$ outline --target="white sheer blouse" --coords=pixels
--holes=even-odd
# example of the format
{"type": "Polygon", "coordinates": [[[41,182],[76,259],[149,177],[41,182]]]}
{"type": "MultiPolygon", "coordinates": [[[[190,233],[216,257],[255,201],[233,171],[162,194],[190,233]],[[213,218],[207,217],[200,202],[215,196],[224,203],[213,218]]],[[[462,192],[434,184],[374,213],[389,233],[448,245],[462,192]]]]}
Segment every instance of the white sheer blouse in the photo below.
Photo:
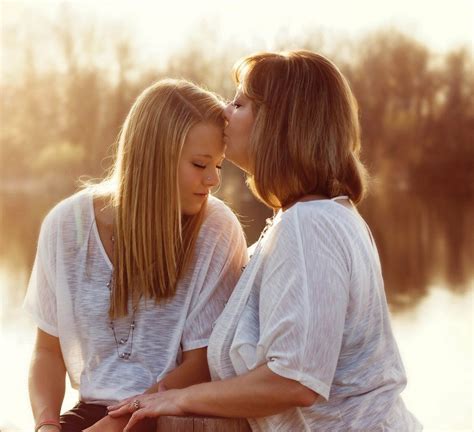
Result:
{"type": "Polygon", "coordinates": [[[134,318],[136,323],[132,340],[130,333],[131,315],[115,321],[114,326],[117,338],[127,340],[117,348],[108,314],[110,295],[107,285],[112,271],[112,264],[108,258],[99,237],[95,221],[92,194],[86,190],[59,203],[46,217],[41,228],[36,258],[24,304],[33,317],[39,328],[59,339],[68,374],[73,387],[79,389],[80,400],[106,405],[144,391],[179,364],[181,352],[207,346],[212,327],[221,312],[241,273],[241,268],[247,260],[246,243],[240,224],[230,209],[215,197],[209,197],[205,218],[197,240],[195,258],[189,270],[179,283],[176,295],[168,301],[157,305],[152,301],[142,301],[134,318]],[[119,358],[118,352],[132,352],[127,361],[119,358]]]}
{"type": "Polygon", "coordinates": [[[357,212],[331,200],[299,202],[286,211],[278,213],[271,226],[258,244],[211,336],[208,349],[208,358],[213,380],[228,378],[245,373],[265,364],[276,374],[298,381],[323,397],[312,406],[292,409],[277,415],[249,420],[254,431],[415,431],[422,427],[405,407],[399,395],[406,383],[404,368],[391,329],[378,254],[365,223],[357,212]]]}

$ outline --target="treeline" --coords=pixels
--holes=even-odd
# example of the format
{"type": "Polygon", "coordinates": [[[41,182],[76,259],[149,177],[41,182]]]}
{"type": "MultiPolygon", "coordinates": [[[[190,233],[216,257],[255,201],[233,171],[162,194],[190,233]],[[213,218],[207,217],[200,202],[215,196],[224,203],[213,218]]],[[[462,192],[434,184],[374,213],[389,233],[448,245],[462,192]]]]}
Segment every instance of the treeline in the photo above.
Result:
{"type": "Polygon", "coordinates": [[[360,105],[364,156],[369,165],[384,181],[384,186],[424,193],[435,189],[440,193],[457,194],[465,196],[467,191],[474,193],[474,76],[472,72],[472,58],[468,49],[458,49],[442,56],[434,56],[427,47],[406,35],[398,33],[372,35],[358,47],[353,63],[347,65],[347,73],[360,105]]]}
{"type": "MultiPolygon", "coordinates": [[[[42,54],[32,41],[18,48],[23,55],[24,65],[20,76],[11,82],[2,80],[0,144],[2,153],[0,178],[3,184],[34,179],[35,184],[71,183],[79,175],[100,176],[111,161],[112,147],[125,116],[134,99],[143,88],[161,77],[183,77],[194,81],[230,98],[234,90],[230,70],[235,60],[249,51],[235,45],[231,50],[216,51],[213,47],[213,35],[205,32],[200,38],[191,40],[187,47],[159,65],[150,58],[149,68],[138,67],[135,61],[133,42],[124,38],[119,39],[109,51],[110,63],[105,67],[99,61],[100,53],[85,55],[94,36],[90,34],[77,34],[64,26],[52,32],[61,68],[45,68],[41,63],[42,54]]],[[[278,45],[282,48],[299,47],[318,51],[328,55],[339,65],[348,78],[359,102],[363,144],[363,157],[377,181],[373,186],[423,192],[435,188],[441,193],[461,193],[473,185],[474,76],[472,72],[472,60],[466,47],[441,55],[433,54],[428,47],[407,35],[394,31],[386,31],[369,35],[355,42],[341,40],[329,48],[319,32],[299,40],[279,40],[278,45]]]]}
{"type": "MultiPolygon", "coordinates": [[[[473,131],[474,127],[474,76],[472,72],[472,60],[466,47],[440,55],[407,34],[389,30],[368,35],[356,41],[327,39],[319,31],[296,40],[282,34],[277,43],[277,49],[305,48],[323,53],[338,64],[349,80],[359,102],[364,159],[372,176],[371,197],[362,204],[361,211],[371,227],[377,241],[385,276],[387,294],[392,305],[413,305],[425,295],[431,284],[440,282],[454,289],[465,289],[472,277],[473,244],[470,225],[473,217],[474,159],[473,131]]],[[[2,200],[0,226],[9,247],[3,251],[11,256],[11,244],[29,265],[34,253],[33,245],[41,219],[54,203],[75,190],[79,176],[99,178],[111,164],[115,141],[127,112],[137,95],[152,82],[164,77],[187,78],[217,92],[227,99],[232,98],[235,89],[230,74],[233,63],[240,57],[255,50],[236,44],[217,49],[214,42],[219,36],[207,29],[168,59],[149,59],[148,65],[139,64],[132,38],[125,35],[109,43],[99,43],[100,36],[92,30],[76,31],[70,20],[63,20],[62,25],[52,28],[48,56],[37,39],[25,38],[15,49],[22,58],[22,67],[17,74],[1,80],[0,133],[0,196],[2,200]],[[55,59],[50,66],[45,59],[55,59]],[[108,46],[104,56],[103,45],[108,46]]],[[[224,178],[219,194],[240,214],[250,244],[256,240],[270,211],[253,199],[244,184],[242,172],[227,163],[222,174],[224,178]]]]}

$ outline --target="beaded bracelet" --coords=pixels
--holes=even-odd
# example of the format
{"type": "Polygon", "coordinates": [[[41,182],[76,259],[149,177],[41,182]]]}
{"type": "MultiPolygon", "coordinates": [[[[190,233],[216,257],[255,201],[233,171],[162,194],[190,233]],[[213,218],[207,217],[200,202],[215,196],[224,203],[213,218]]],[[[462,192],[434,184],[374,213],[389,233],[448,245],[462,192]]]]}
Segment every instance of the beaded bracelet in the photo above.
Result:
{"type": "Polygon", "coordinates": [[[60,423],[56,420],[52,420],[52,419],[50,420],[44,420],[35,426],[35,432],[38,432],[42,426],[49,425],[55,426],[61,431],[62,429],[60,423]]]}

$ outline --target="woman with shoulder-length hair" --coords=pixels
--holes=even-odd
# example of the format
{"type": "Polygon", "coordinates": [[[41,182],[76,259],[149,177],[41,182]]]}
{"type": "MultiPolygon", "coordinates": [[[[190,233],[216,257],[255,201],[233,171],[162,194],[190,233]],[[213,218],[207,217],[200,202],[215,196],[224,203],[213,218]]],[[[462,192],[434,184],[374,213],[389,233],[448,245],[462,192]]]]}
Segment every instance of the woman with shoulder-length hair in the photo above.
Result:
{"type": "Polygon", "coordinates": [[[81,431],[91,426],[91,431],[122,430],[128,420],[108,418],[106,406],[125,398],[163,387],[178,388],[209,380],[206,349],[212,326],[224,307],[246,261],[246,244],[240,224],[228,207],[209,193],[219,184],[221,163],[224,157],[222,102],[213,94],[185,81],[164,79],[147,88],[135,101],[120,132],[116,162],[108,179],[97,185],[92,185],[59,203],[45,218],[41,230],[36,258],[25,302],[38,327],[29,380],[30,397],[37,431],[81,431]],[[66,371],[74,388],[79,389],[79,404],[60,416],[66,371]]]}
{"type": "Polygon", "coordinates": [[[354,206],[363,199],[366,186],[366,172],[359,159],[360,144],[357,105],[347,82],[335,65],[323,56],[306,50],[284,53],[266,53],[250,56],[237,63],[234,76],[238,87],[235,99],[226,109],[227,125],[225,131],[228,158],[247,172],[250,186],[255,195],[277,213],[264,231],[253,254],[211,336],[207,357],[214,382],[137,398],[134,405],[126,402],[111,408],[111,415],[134,412],[129,425],[142,418],[166,414],[193,413],[229,417],[247,417],[254,431],[415,431],[422,427],[404,405],[399,395],[406,383],[404,368],[392,333],[378,254],[370,231],[354,206]]]}

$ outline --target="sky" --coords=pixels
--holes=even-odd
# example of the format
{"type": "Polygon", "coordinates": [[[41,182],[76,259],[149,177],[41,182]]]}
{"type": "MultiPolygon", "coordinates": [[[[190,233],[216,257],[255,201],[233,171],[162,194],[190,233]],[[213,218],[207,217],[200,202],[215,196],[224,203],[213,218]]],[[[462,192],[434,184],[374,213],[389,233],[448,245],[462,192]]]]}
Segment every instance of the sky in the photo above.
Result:
{"type": "MultiPolygon", "coordinates": [[[[323,0],[218,0],[182,1],[138,0],[134,1],[86,0],[69,1],[49,0],[0,0],[2,32],[2,63],[5,68],[14,61],[14,46],[21,36],[32,38],[31,33],[35,23],[45,20],[54,24],[66,9],[73,18],[73,23],[93,23],[99,32],[106,32],[113,28],[121,36],[133,40],[136,57],[145,63],[150,59],[167,58],[172,52],[181,48],[195,35],[201,33],[204,20],[213,32],[212,44],[221,48],[238,44],[252,50],[272,49],[275,43],[275,35],[282,31],[289,36],[300,36],[320,29],[326,38],[341,37],[353,40],[363,34],[387,27],[397,28],[423,42],[436,52],[443,52],[463,44],[472,46],[474,22],[473,13],[473,0],[323,0]],[[7,28],[17,35],[5,37],[7,28]]],[[[42,40],[41,29],[36,29],[37,38],[33,36],[36,41],[42,40]]]]}

